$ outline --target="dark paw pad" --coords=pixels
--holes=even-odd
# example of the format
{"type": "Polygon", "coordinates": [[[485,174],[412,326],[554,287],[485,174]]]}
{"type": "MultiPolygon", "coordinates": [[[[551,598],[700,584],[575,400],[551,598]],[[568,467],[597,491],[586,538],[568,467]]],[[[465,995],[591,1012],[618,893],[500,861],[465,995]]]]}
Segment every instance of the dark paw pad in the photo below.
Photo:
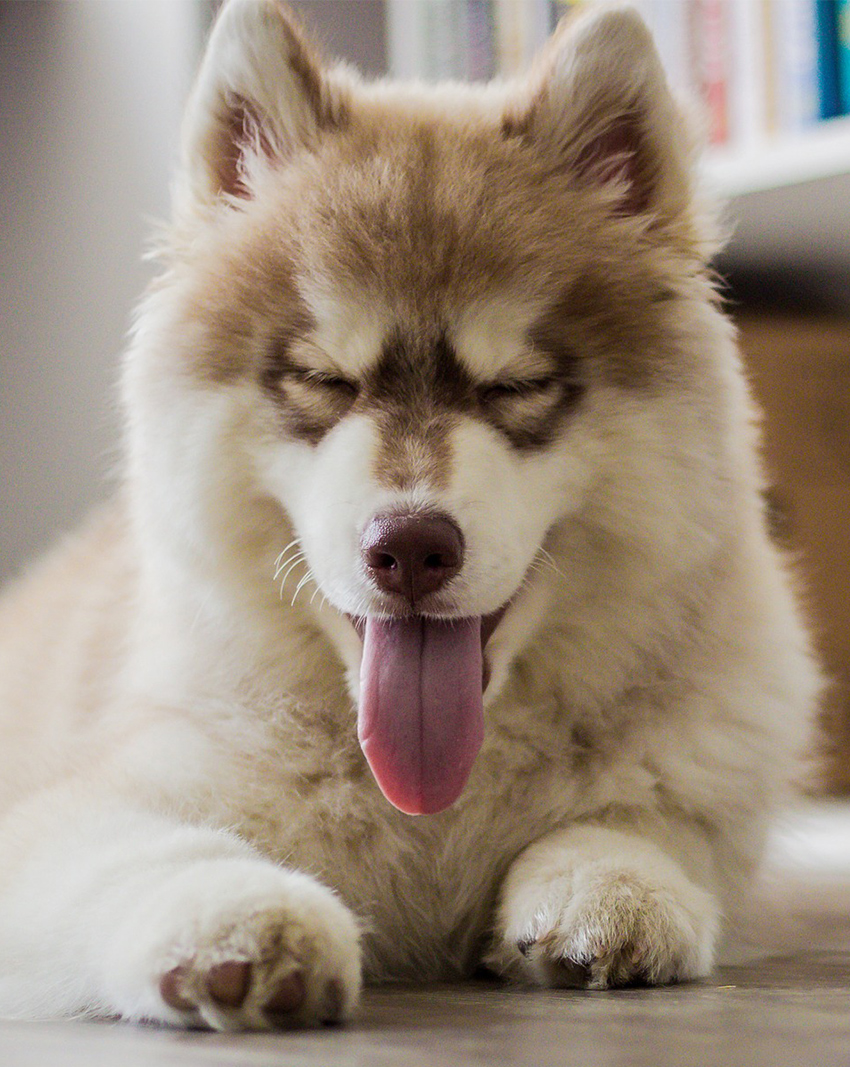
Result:
{"type": "Polygon", "coordinates": [[[274,1027],[283,1028],[292,1025],[294,1014],[300,1009],[304,1002],[306,990],[303,974],[296,969],[279,982],[275,991],[264,1007],[265,1014],[274,1027]]]}
{"type": "Polygon", "coordinates": [[[169,971],[160,978],[159,985],[160,994],[167,1005],[177,1011],[188,1011],[193,1010],[195,1006],[185,995],[182,991],[186,970],[185,966],[178,966],[169,971]]]}
{"type": "Polygon", "coordinates": [[[226,961],[211,968],[206,979],[207,990],[212,1000],[222,1007],[233,1008],[240,1008],[244,1003],[250,987],[251,979],[251,964],[243,961],[226,961]]]}

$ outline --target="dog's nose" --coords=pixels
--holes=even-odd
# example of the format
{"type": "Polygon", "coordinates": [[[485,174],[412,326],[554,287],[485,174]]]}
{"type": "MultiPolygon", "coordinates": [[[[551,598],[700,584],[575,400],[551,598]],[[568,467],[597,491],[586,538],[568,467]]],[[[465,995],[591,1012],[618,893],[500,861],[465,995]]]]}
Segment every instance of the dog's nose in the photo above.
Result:
{"type": "Polygon", "coordinates": [[[381,590],[402,595],[413,603],[430,593],[436,592],[460,571],[463,563],[464,547],[461,531],[451,519],[444,515],[431,513],[420,515],[386,514],[375,516],[365,529],[361,539],[361,553],[367,572],[381,590]]]}

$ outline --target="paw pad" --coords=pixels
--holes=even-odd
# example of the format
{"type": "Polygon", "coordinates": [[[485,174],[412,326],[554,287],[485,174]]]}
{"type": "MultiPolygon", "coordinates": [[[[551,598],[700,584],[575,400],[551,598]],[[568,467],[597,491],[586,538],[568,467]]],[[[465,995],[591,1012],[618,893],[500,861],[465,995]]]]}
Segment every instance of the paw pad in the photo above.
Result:
{"type": "Polygon", "coordinates": [[[271,1024],[279,1028],[286,1026],[295,1012],[303,1005],[306,993],[306,988],[303,975],[299,970],[295,970],[282,979],[264,1006],[264,1011],[271,1024]]]}

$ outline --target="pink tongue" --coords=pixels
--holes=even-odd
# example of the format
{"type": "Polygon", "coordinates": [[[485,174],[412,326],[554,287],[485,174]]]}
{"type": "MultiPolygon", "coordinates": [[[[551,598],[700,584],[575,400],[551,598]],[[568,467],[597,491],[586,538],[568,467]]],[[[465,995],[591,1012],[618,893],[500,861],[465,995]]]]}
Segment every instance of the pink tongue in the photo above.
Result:
{"type": "Polygon", "coordinates": [[[481,618],[444,621],[421,618],[383,619],[368,617],[365,626],[358,728],[359,741],[381,790],[391,803],[407,814],[434,814],[450,806],[462,792],[483,739],[481,618]]]}

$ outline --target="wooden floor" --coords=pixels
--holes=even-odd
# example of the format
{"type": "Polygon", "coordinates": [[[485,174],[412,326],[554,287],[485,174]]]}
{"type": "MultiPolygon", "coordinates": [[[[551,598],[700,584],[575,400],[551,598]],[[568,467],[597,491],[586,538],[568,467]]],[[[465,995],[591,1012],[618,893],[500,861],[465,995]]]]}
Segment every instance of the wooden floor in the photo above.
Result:
{"type": "Polygon", "coordinates": [[[5,1067],[179,1067],[183,1065],[243,1067],[478,1067],[704,1067],[848,1067],[850,1063],[850,808],[832,808],[800,821],[775,848],[774,914],[769,921],[774,956],[722,969],[708,981],[676,987],[611,992],[527,991],[484,981],[455,986],[378,989],[368,991],[357,1020],[346,1027],[283,1035],[212,1035],[106,1023],[0,1023],[0,1066],[5,1067]]]}

